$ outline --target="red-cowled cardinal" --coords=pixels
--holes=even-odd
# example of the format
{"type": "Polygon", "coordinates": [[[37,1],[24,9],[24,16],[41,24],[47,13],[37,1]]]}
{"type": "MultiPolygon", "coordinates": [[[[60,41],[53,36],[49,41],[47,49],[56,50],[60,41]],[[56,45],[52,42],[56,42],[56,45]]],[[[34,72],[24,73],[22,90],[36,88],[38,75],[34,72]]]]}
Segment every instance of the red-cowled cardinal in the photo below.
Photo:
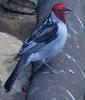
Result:
{"type": "Polygon", "coordinates": [[[42,61],[53,73],[52,67],[49,66],[46,61],[47,58],[52,57],[56,55],[61,51],[65,44],[67,39],[67,27],[65,17],[65,12],[67,11],[71,11],[68,7],[68,5],[67,4],[63,2],[64,3],[58,3],[53,6],[51,10],[51,12],[47,19],[44,21],[42,25],[41,25],[36,29],[35,30],[31,36],[31,37],[26,40],[21,49],[17,55],[16,58],[19,58],[19,61],[14,70],[6,82],[4,86],[6,90],[6,91],[10,91],[10,90],[12,87],[17,77],[23,68],[24,68],[31,62],[42,61]]]}

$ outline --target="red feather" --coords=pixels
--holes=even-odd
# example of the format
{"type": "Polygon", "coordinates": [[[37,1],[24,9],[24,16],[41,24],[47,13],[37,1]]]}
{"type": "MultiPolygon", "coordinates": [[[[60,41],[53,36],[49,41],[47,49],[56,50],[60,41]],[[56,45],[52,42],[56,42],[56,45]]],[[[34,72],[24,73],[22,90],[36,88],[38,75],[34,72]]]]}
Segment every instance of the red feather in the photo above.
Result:
{"type": "Polygon", "coordinates": [[[53,6],[52,9],[52,10],[57,17],[65,23],[66,23],[65,18],[64,10],[68,8],[68,4],[63,2],[62,3],[58,3],[53,6]],[[59,12],[59,10],[63,11],[64,12],[59,12]]]}

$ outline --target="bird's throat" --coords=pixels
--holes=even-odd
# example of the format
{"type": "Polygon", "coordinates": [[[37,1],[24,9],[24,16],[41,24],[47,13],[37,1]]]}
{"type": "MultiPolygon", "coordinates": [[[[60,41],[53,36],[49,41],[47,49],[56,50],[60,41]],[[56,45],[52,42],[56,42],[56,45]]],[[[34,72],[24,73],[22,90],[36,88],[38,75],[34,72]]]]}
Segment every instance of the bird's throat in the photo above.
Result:
{"type": "Polygon", "coordinates": [[[66,24],[65,15],[63,14],[58,14],[57,17],[66,24]]]}
{"type": "MultiPolygon", "coordinates": [[[[60,20],[66,24],[65,15],[64,13],[51,12],[51,17],[53,20],[60,20]]],[[[57,21],[55,21],[55,22],[56,22],[57,21]]]]}

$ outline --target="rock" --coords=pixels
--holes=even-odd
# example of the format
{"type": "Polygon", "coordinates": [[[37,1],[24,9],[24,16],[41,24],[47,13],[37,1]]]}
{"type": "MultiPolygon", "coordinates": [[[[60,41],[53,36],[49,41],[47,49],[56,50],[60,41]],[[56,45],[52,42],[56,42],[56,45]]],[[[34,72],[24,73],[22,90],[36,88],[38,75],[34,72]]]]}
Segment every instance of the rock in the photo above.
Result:
{"type": "Polygon", "coordinates": [[[11,91],[9,92],[11,93],[6,93],[4,92],[2,84],[5,85],[4,84],[11,73],[15,67],[17,62],[13,60],[14,56],[16,55],[20,48],[22,44],[22,40],[23,42],[27,37],[28,36],[30,35],[31,31],[34,27],[36,23],[36,16],[21,15],[5,12],[0,8],[0,78],[2,81],[2,83],[0,82],[1,83],[0,86],[0,96],[1,94],[0,100],[2,99],[3,100],[7,100],[5,99],[9,100],[13,99],[14,100],[13,98],[18,97],[19,94],[19,98],[21,96],[22,100],[25,97],[20,95],[23,95],[21,92],[24,88],[24,91],[28,91],[26,90],[29,85],[28,78],[29,80],[30,72],[30,67],[27,68],[23,71],[22,72],[17,79],[11,91]]]}
{"type": "MultiPolygon", "coordinates": [[[[73,29],[75,29],[77,32],[77,34],[70,29],[68,29],[68,33],[72,34],[71,35],[70,38],[68,38],[67,42],[63,50],[63,53],[59,54],[59,56],[57,56],[52,60],[49,62],[52,64],[50,64],[54,69],[56,72],[56,74],[54,74],[50,73],[47,69],[40,72],[36,75],[35,76],[31,83],[31,85],[28,92],[27,100],[83,100],[83,96],[85,93],[85,54],[85,45],[84,47],[85,41],[85,34],[81,34],[83,33],[85,29],[81,30],[76,17],[74,17],[73,13],[68,13],[67,18],[66,16],[66,20],[67,24],[69,21],[70,23],[66,25],[70,26],[71,25],[73,29]]],[[[49,15],[51,7],[55,2],[59,1],[59,2],[63,1],[68,3],[71,9],[72,7],[73,11],[77,13],[77,14],[81,19],[81,20],[85,28],[85,18],[84,20],[85,12],[85,4],[84,6],[85,1],[83,0],[77,0],[76,4],[75,6],[74,0],[40,0],[40,4],[38,18],[38,25],[42,24],[43,20],[49,15]]]]}

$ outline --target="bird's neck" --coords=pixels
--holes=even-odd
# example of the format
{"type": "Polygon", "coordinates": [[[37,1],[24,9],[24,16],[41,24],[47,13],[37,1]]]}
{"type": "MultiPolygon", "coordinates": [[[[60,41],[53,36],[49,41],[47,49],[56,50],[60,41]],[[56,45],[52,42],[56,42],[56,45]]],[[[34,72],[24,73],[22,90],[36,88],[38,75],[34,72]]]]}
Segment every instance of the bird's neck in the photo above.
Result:
{"type": "Polygon", "coordinates": [[[57,22],[61,21],[65,23],[66,25],[65,15],[61,13],[62,14],[56,14],[53,12],[51,12],[51,17],[53,21],[53,22],[57,22]]]}
{"type": "Polygon", "coordinates": [[[65,15],[63,14],[57,14],[57,17],[66,24],[65,15]]]}

